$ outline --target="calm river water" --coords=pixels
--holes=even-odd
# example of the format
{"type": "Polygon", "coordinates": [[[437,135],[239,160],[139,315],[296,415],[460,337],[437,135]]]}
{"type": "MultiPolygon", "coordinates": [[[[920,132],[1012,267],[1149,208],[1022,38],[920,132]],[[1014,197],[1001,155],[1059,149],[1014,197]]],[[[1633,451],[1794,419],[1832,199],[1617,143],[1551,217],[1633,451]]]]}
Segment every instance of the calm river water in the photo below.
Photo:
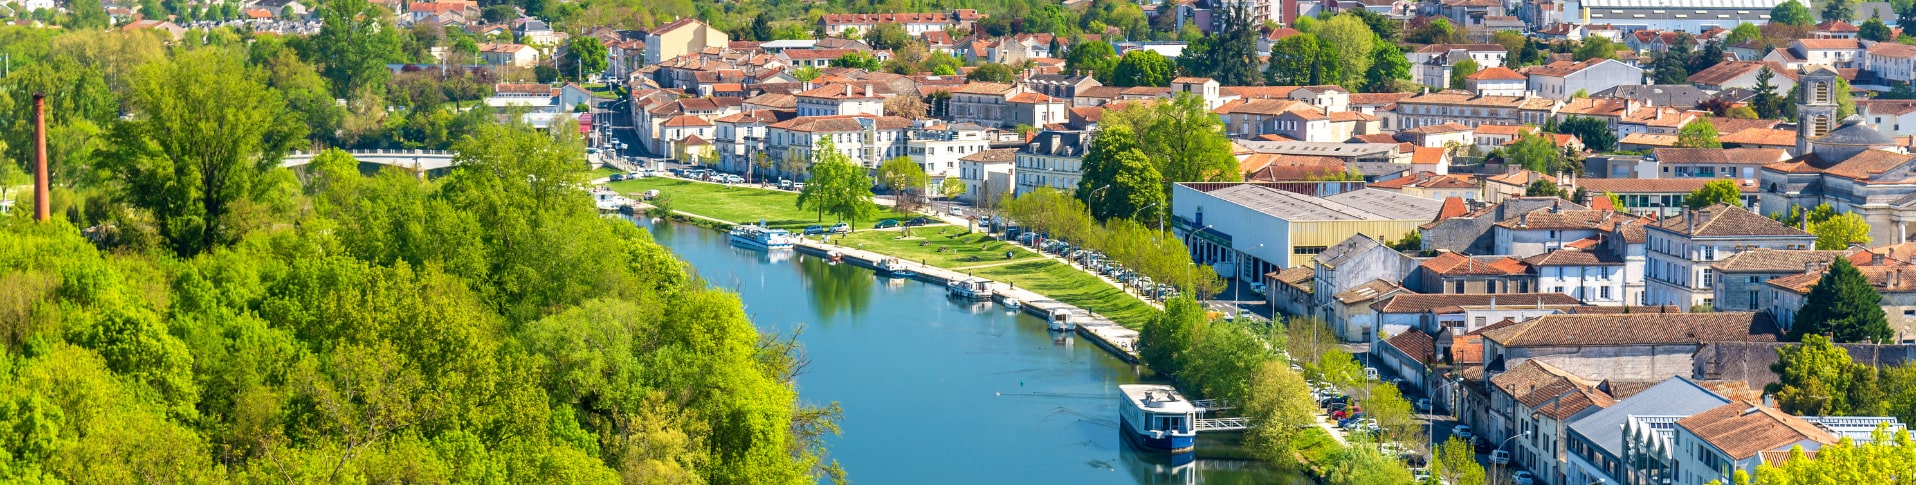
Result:
{"type": "Polygon", "coordinates": [[[725,234],[687,225],[644,223],[659,241],[695,267],[712,284],[737,291],[761,331],[788,333],[797,328],[812,363],[798,379],[801,398],[809,403],[837,402],[843,407],[842,436],[830,439],[830,452],[859,484],[1136,483],[1288,484],[1305,482],[1299,476],[1277,472],[1253,461],[1201,459],[1190,465],[1174,466],[1166,455],[1135,451],[1117,434],[1117,385],[1141,381],[1137,371],[1087,341],[1049,335],[1040,319],[991,304],[970,304],[946,299],[942,288],[919,282],[876,278],[869,270],[794,254],[777,257],[729,245],[725,234]]]}

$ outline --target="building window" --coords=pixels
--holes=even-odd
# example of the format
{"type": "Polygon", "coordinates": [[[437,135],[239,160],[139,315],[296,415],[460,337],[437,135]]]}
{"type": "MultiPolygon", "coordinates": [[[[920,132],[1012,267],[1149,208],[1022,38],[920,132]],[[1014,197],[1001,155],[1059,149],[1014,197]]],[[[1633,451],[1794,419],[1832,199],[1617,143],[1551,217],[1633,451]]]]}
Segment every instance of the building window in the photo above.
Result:
{"type": "Polygon", "coordinates": [[[1460,294],[1465,293],[1465,281],[1459,280],[1454,282],[1454,293],[1460,294]]]}

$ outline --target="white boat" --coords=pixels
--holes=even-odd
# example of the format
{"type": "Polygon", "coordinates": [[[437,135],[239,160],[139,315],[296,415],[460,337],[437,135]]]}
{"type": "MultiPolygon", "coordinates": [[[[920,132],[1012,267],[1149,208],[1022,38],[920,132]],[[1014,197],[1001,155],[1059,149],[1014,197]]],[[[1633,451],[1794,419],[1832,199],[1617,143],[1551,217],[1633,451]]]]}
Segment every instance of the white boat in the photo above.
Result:
{"type": "Polygon", "coordinates": [[[734,226],[730,232],[730,240],[733,244],[755,249],[778,250],[792,248],[797,238],[787,231],[780,229],[773,229],[754,224],[734,226]]]}
{"type": "Polygon", "coordinates": [[[990,286],[991,281],[984,279],[973,278],[953,280],[947,283],[947,290],[948,296],[970,300],[990,300],[994,293],[990,286]]]}
{"type": "Polygon", "coordinates": [[[1188,453],[1194,450],[1196,432],[1195,423],[1199,409],[1172,387],[1164,385],[1134,384],[1120,386],[1120,426],[1122,434],[1132,439],[1143,448],[1154,451],[1169,452],[1175,454],[1188,453]]]}
{"type": "Polygon", "coordinates": [[[1003,301],[1004,306],[1008,309],[1013,310],[1018,310],[1022,308],[1022,302],[1014,298],[1007,297],[1003,301]]]}
{"type": "Polygon", "coordinates": [[[605,212],[618,211],[631,206],[634,201],[609,190],[595,190],[591,194],[594,198],[595,204],[599,210],[605,212]]]}
{"type": "Polygon", "coordinates": [[[1073,315],[1069,310],[1060,308],[1051,310],[1049,317],[1048,329],[1056,331],[1070,331],[1075,330],[1076,325],[1073,319],[1073,315]]]}

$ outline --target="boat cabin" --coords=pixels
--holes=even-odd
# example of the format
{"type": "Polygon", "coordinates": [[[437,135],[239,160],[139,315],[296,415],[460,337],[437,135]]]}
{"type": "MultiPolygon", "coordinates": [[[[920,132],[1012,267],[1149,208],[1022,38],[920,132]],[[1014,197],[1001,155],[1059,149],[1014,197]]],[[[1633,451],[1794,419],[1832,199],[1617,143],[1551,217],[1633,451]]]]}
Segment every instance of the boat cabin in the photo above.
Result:
{"type": "Polygon", "coordinates": [[[1142,447],[1150,450],[1183,453],[1191,451],[1195,443],[1195,423],[1199,409],[1172,386],[1149,384],[1120,385],[1121,401],[1120,406],[1121,428],[1125,434],[1142,447]]]}

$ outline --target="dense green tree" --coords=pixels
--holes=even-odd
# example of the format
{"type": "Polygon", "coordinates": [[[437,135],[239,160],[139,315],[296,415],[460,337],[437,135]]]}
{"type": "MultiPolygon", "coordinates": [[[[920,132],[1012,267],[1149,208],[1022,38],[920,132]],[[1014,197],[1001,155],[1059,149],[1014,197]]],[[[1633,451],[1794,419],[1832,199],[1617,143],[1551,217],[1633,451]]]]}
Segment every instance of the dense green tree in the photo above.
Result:
{"type": "Polygon", "coordinates": [[[1888,342],[1894,335],[1880,306],[1881,297],[1862,274],[1847,260],[1839,258],[1831,263],[1827,271],[1810,292],[1791,329],[1792,336],[1808,342],[1806,335],[1827,335],[1837,343],[1863,342],[1888,342]]]}
{"type": "Polygon", "coordinates": [[[1809,232],[1817,236],[1816,248],[1822,250],[1845,250],[1853,244],[1862,244],[1866,245],[1871,242],[1870,231],[1870,226],[1862,216],[1854,213],[1842,213],[1813,224],[1809,232]]]}
{"type": "Polygon", "coordinates": [[[894,50],[902,47],[912,41],[911,35],[907,33],[902,25],[894,22],[877,23],[865,33],[862,39],[874,49],[887,50],[894,50]]]}
{"type": "Polygon", "coordinates": [[[876,210],[872,202],[871,188],[873,183],[865,168],[856,164],[846,155],[837,150],[831,139],[827,137],[822,139],[814,149],[809,181],[797,200],[798,208],[816,210],[821,222],[824,215],[830,214],[839,220],[862,220],[876,210]]]}
{"type": "Polygon", "coordinates": [[[1449,78],[1449,89],[1465,89],[1468,76],[1476,73],[1480,68],[1479,64],[1473,59],[1468,58],[1453,65],[1449,78]]]}
{"type": "Polygon", "coordinates": [[[1783,411],[1803,415],[1849,415],[1852,403],[1848,398],[1858,365],[1853,362],[1847,351],[1834,345],[1830,339],[1820,334],[1811,333],[1803,335],[1801,344],[1776,348],[1779,360],[1771,365],[1771,370],[1777,373],[1779,380],[1768,385],[1765,391],[1775,395],[1778,407],[1783,411]]]}
{"type": "Polygon", "coordinates": [[[1248,389],[1250,398],[1245,401],[1242,407],[1245,416],[1261,424],[1245,431],[1244,443],[1247,450],[1260,459],[1270,463],[1285,463],[1292,459],[1291,454],[1295,438],[1310,428],[1286,424],[1293,423],[1307,423],[1313,421],[1319,408],[1311,397],[1309,384],[1301,375],[1288,369],[1284,362],[1272,360],[1262,363],[1253,375],[1248,389]]]}
{"type": "Polygon", "coordinates": [[[1441,44],[1466,42],[1467,35],[1458,29],[1445,18],[1437,18],[1421,26],[1404,33],[1404,40],[1411,43],[1426,44],[1441,44]]]}
{"type": "Polygon", "coordinates": [[[1687,148],[1723,148],[1718,139],[1718,129],[1706,118],[1699,117],[1680,127],[1676,147],[1687,148]]]}
{"type": "Polygon", "coordinates": [[[918,201],[925,197],[925,192],[930,183],[930,179],[923,167],[909,157],[902,156],[887,160],[876,169],[876,181],[890,191],[901,210],[908,210],[918,201]]]}
{"type": "Polygon", "coordinates": [[[1214,79],[1224,86],[1256,85],[1262,79],[1256,67],[1260,62],[1260,53],[1256,50],[1258,33],[1247,7],[1240,6],[1221,9],[1220,30],[1212,35],[1205,36],[1189,46],[1176,62],[1181,71],[1189,75],[1214,79]]]}
{"type": "Polygon", "coordinates": [[[1484,468],[1475,458],[1475,451],[1469,443],[1453,435],[1433,450],[1430,468],[1433,479],[1441,479],[1443,484],[1458,485],[1485,485],[1487,477],[1484,468]]]}
{"type": "Polygon", "coordinates": [[[1146,49],[1140,49],[1125,53],[1121,58],[1114,69],[1112,85],[1122,87],[1151,86],[1159,87],[1168,86],[1171,79],[1175,78],[1176,66],[1168,59],[1154,51],[1146,49]]]}
{"type": "Polygon", "coordinates": [[[967,75],[967,79],[971,81],[1001,83],[1009,83],[1015,80],[1016,73],[1009,67],[1003,64],[995,63],[986,63],[977,67],[967,75]]]}
{"type": "Polygon", "coordinates": [[[753,39],[762,42],[776,40],[773,28],[771,24],[774,19],[770,10],[763,10],[753,17],[750,33],[753,39]]]}
{"type": "Polygon", "coordinates": [[[1652,66],[1651,80],[1656,84],[1680,85],[1687,84],[1687,79],[1690,73],[1689,66],[1692,60],[1694,47],[1694,38],[1686,33],[1679,33],[1675,43],[1670,46],[1667,51],[1657,54],[1652,66]]]}
{"type": "Polygon", "coordinates": [[[1755,25],[1747,22],[1743,22],[1738,24],[1730,33],[1724,42],[1732,46],[1755,40],[1761,40],[1762,36],[1761,30],[1755,25]]]}
{"type": "Polygon", "coordinates": [[[65,26],[74,29],[98,29],[106,27],[110,22],[101,0],[73,0],[67,4],[66,8],[69,16],[65,26]]]}
{"type": "Polygon", "coordinates": [[[1734,180],[1723,179],[1711,181],[1685,197],[1685,206],[1691,210],[1697,210],[1720,204],[1738,207],[1744,207],[1741,191],[1734,180]]]}
{"type": "Polygon", "coordinates": [[[1855,7],[1854,0],[1825,0],[1821,16],[1825,21],[1841,20],[1846,21],[1854,20],[1855,14],[1855,7]]]}
{"type": "Polygon", "coordinates": [[[1140,138],[1136,146],[1155,164],[1165,183],[1203,181],[1235,181],[1241,179],[1230,140],[1225,134],[1221,120],[1208,109],[1201,98],[1189,93],[1179,93],[1169,102],[1147,107],[1136,107],[1108,114],[1099,122],[1102,129],[1127,126],[1140,138]]]}
{"type": "Polygon", "coordinates": [[[607,49],[596,37],[588,36],[577,36],[568,40],[564,54],[560,59],[560,73],[572,80],[582,82],[592,75],[605,71],[609,65],[609,59],[607,49]]]}
{"type": "Polygon", "coordinates": [[[1322,82],[1350,86],[1357,86],[1370,66],[1372,52],[1377,41],[1376,34],[1361,20],[1351,15],[1339,15],[1325,22],[1315,33],[1319,40],[1330,45],[1321,56],[1326,64],[1334,64],[1338,70],[1338,76],[1319,75],[1322,82]]]}
{"type": "Polygon", "coordinates": [[[1573,58],[1579,62],[1593,58],[1614,59],[1618,49],[1615,43],[1605,36],[1587,36],[1573,52],[1573,58]]]}
{"type": "Polygon", "coordinates": [[[1522,133],[1504,150],[1509,162],[1539,173],[1554,173],[1564,160],[1563,152],[1550,137],[1522,133]]]}
{"type": "Polygon", "coordinates": [[[1881,19],[1879,14],[1873,14],[1871,18],[1859,25],[1858,39],[1874,41],[1880,42],[1892,40],[1892,31],[1881,19]]]}
{"type": "Polygon", "coordinates": [[[1371,58],[1371,65],[1366,73],[1365,90],[1369,92],[1378,93],[1402,92],[1410,77],[1410,64],[1396,44],[1379,42],[1374,49],[1371,58]]]}
{"type": "Polygon", "coordinates": [[[1065,57],[1067,71],[1088,74],[1103,83],[1110,83],[1118,63],[1118,56],[1110,44],[1102,41],[1086,41],[1073,45],[1065,57]]]}
{"type": "Polygon", "coordinates": [[[1775,72],[1766,67],[1759,70],[1756,78],[1757,82],[1753,89],[1757,94],[1750,100],[1750,105],[1756,113],[1758,117],[1768,119],[1778,118],[1782,116],[1782,106],[1787,102],[1775,93],[1776,87],[1772,82],[1775,72]]]}
{"type": "Polygon", "coordinates": [[[379,6],[364,0],[334,0],[318,6],[322,29],[309,43],[314,49],[313,59],[321,66],[321,72],[332,84],[336,98],[353,99],[368,95],[380,95],[390,76],[387,64],[402,61],[399,30],[394,27],[389,13],[379,6]]]}
{"type": "Polygon", "coordinates": [[[1612,150],[1618,140],[1614,130],[1603,119],[1577,116],[1573,115],[1567,118],[1557,126],[1555,131],[1561,133],[1575,135],[1591,150],[1599,152],[1604,152],[1612,150]]]}
{"type": "Polygon", "coordinates": [[[271,177],[282,155],[306,133],[298,118],[288,111],[279,95],[260,81],[261,74],[242,65],[236,57],[216,49],[202,49],[182,54],[177,60],[145,66],[137,74],[131,99],[134,119],[117,125],[112,135],[116,148],[109,160],[131,203],[151,213],[160,234],[175,252],[186,257],[232,241],[245,227],[242,218],[276,191],[282,190],[279,177],[271,177]]]}
{"type": "MultiPolygon", "coordinates": [[[[1138,145],[1140,139],[1129,126],[1118,126],[1098,131],[1084,159],[1082,179],[1078,185],[1077,197],[1085,201],[1093,217],[1100,220],[1116,217],[1131,217],[1147,207],[1163,207],[1166,197],[1166,182],[1153,162],[1138,145]]],[[[1142,214],[1154,220],[1153,214],[1142,214]]]]}
{"type": "MultiPolygon", "coordinates": [[[[860,51],[853,51],[843,54],[837,58],[830,61],[831,67],[837,67],[859,69],[869,71],[878,71],[882,66],[881,62],[875,57],[870,54],[860,51]]],[[[985,69],[982,65],[973,75],[974,80],[984,80],[979,78],[985,69]]],[[[998,79],[995,73],[987,73],[983,75],[993,79],[998,79]]],[[[988,64],[985,66],[1004,66],[997,64],[988,64]]],[[[991,83],[1000,81],[987,81],[991,83]]]]}
{"type": "Polygon", "coordinates": [[[1814,24],[1814,19],[1805,5],[1797,0],[1789,0],[1773,7],[1769,15],[1770,22],[1775,23],[1804,27],[1814,24]]]}
{"type": "Polygon", "coordinates": [[[1265,72],[1265,79],[1268,84],[1290,86],[1317,85],[1319,81],[1316,76],[1322,53],[1318,49],[1318,40],[1313,34],[1300,33],[1295,35],[1273,42],[1265,72]]]}

